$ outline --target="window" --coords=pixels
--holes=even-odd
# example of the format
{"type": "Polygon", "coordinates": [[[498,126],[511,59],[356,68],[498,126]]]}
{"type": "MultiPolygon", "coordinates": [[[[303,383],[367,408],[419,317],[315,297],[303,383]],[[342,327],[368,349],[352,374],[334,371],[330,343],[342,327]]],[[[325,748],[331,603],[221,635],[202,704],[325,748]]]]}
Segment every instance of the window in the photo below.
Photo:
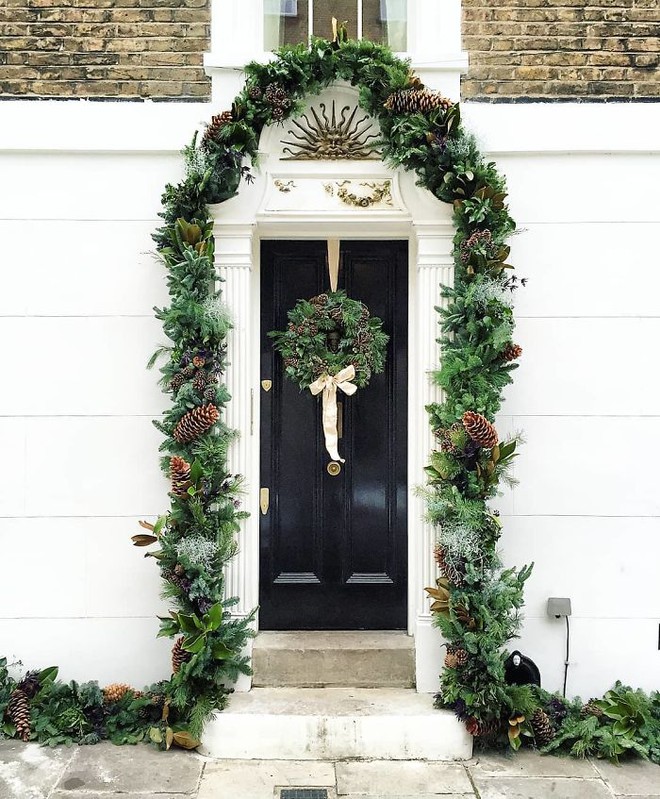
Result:
{"type": "Polygon", "coordinates": [[[365,38],[389,44],[392,49],[399,52],[407,50],[407,28],[408,0],[264,0],[264,44],[266,50],[274,50],[284,44],[293,44],[308,40],[311,34],[329,38],[332,31],[331,21],[333,16],[342,21],[347,20],[348,35],[352,38],[365,38]]]}

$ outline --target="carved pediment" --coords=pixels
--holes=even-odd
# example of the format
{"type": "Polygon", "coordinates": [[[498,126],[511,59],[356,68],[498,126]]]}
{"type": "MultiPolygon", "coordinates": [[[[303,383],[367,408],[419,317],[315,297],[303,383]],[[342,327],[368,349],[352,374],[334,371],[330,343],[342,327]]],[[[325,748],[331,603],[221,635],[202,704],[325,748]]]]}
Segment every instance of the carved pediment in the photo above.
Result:
{"type": "Polygon", "coordinates": [[[344,104],[338,109],[337,102],[333,98],[330,110],[325,102],[320,102],[299,118],[291,121],[291,127],[287,130],[285,139],[281,140],[283,147],[282,160],[354,160],[377,159],[379,155],[376,143],[379,137],[378,131],[372,119],[360,109],[358,105],[344,104]]]}

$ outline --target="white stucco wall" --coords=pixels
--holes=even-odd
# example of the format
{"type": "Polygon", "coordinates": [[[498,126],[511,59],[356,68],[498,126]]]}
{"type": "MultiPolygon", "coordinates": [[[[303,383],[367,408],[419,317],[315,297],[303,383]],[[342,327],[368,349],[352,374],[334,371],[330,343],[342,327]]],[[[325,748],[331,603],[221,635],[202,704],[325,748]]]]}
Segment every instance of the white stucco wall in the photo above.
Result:
{"type": "MultiPolygon", "coordinates": [[[[166,300],[162,270],[149,254],[163,184],[180,176],[179,150],[197,124],[211,115],[210,105],[9,102],[0,104],[0,230],[2,234],[0,332],[4,378],[0,401],[0,556],[0,652],[31,666],[59,663],[66,678],[131,681],[140,684],[169,674],[169,642],[155,639],[158,613],[163,613],[156,567],[129,542],[140,518],[150,518],[167,508],[167,484],[158,471],[159,434],[150,423],[167,403],[144,364],[163,337],[150,309],[166,300]]],[[[660,581],[660,493],[657,488],[660,407],[656,349],[660,340],[660,276],[656,242],[660,237],[659,105],[609,105],[465,106],[463,114],[508,177],[512,212],[523,232],[513,240],[512,261],[529,282],[518,299],[518,340],[526,350],[500,419],[501,430],[524,430],[527,441],[515,466],[521,484],[499,500],[505,528],[503,552],[506,563],[537,562],[528,586],[525,628],[520,648],[539,663],[547,688],[561,687],[564,625],[544,616],[547,596],[570,596],[573,602],[570,693],[602,693],[617,677],[648,689],[660,686],[660,581]]]]}

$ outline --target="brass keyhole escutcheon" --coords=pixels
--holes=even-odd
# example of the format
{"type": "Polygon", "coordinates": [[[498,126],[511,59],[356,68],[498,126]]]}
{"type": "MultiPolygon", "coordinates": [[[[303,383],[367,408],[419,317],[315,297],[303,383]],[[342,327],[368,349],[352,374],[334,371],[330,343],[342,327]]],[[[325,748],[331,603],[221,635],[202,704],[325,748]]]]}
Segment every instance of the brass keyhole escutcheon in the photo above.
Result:
{"type": "Polygon", "coordinates": [[[327,464],[327,471],[330,476],[338,476],[341,471],[341,467],[340,463],[333,461],[327,464]]]}

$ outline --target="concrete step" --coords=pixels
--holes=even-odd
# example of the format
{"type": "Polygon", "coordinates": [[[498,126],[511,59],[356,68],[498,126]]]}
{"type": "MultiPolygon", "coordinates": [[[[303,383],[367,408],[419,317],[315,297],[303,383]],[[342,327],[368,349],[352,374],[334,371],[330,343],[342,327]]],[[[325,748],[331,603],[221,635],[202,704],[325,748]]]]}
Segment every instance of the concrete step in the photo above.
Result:
{"type": "Polygon", "coordinates": [[[373,688],[380,687],[413,688],[415,683],[415,655],[413,638],[401,631],[295,632],[260,632],[254,641],[252,666],[254,671],[253,683],[255,687],[356,687],[373,688]]]}
{"type": "Polygon", "coordinates": [[[434,710],[432,694],[419,694],[412,689],[282,688],[255,688],[250,692],[233,694],[227,709],[216,716],[206,727],[202,740],[202,754],[222,759],[309,760],[373,759],[414,760],[468,760],[472,753],[472,738],[452,712],[434,710]]]}

